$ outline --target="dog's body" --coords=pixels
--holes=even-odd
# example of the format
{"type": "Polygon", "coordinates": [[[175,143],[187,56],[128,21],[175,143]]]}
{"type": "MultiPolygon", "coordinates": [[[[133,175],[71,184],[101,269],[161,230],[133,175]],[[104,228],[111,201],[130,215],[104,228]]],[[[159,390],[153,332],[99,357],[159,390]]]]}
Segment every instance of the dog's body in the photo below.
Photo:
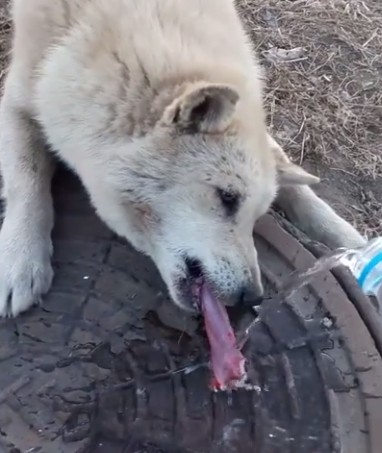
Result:
{"type": "Polygon", "coordinates": [[[116,232],[127,239],[138,249],[151,256],[159,269],[175,302],[186,307],[193,296],[189,279],[204,278],[228,301],[261,295],[261,285],[255,250],[251,238],[253,224],[270,206],[279,190],[278,202],[296,224],[313,237],[333,247],[362,245],[363,239],[352,227],[339,217],[305,185],[315,182],[315,178],[292,164],[266,131],[259,69],[231,0],[14,0],[13,15],[15,26],[12,61],[6,84],[0,112],[0,150],[6,212],[0,235],[0,316],[16,315],[35,303],[49,289],[53,273],[50,264],[53,215],[50,187],[53,165],[46,143],[80,176],[101,218],[116,232]]]}

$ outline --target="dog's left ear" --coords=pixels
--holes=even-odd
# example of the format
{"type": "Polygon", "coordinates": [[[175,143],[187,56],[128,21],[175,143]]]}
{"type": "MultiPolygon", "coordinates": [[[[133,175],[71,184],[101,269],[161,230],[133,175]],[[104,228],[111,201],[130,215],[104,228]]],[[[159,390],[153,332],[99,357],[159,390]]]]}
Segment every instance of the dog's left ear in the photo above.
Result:
{"type": "Polygon", "coordinates": [[[238,93],[231,87],[227,85],[199,82],[190,85],[182,95],[175,99],[171,105],[166,109],[162,120],[164,124],[186,130],[194,132],[212,133],[224,130],[230,123],[237,103],[239,99],[238,93]]]}
{"type": "Polygon", "coordinates": [[[319,183],[320,179],[304,170],[303,168],[291,162],[290,160],[279,144],[274,140],[272,136],[268,134],[267,138],[271,151],[274,155],[276,160],[276,166],[278,174],[279,179],[279,183],[281,187],[296,185],[311,185],[319,183]]]}
{"type": "Polygon", "coordinates": [[[279,183],[281,187],[296,185],[313,185],[319,183],[320,179],[304,170],[303,168],[289,161],[277,161],[277,170],[279,179],[279,183]]]}

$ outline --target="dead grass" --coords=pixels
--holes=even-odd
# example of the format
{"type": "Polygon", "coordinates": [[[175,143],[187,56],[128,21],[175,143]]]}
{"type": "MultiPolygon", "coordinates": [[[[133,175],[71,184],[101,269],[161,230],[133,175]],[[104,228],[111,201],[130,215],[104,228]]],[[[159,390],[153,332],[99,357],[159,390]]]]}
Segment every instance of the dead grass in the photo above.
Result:
{"type": "Polygon", "coordinates": [[[382,93],[380,89],[382,76],[382,2],[378,0],[361,1],[352,0],[236,0],[248,29],[267,68],[267,83],[268,89],[266,101],[269,112],[269,120],[275,134],[297,161],[301,163],[307,158],[320,158],[332,166],[336,166],[340,155],[342,170],[375,178],[382,175],[382,93]]]}
{"type": "MultiPolygon", "coordinates": [[[[244,22],[266,69],[267,86],[266,103],[269,114],[269,123],[275,136],[297,162],[304,165],[313,163],[319,174],[329,180],[323,185],[340,192],[340,196],[326,196],[329,202],[346,218],[367,235],[382,235],[382,71],[382,0],[236,0],[244,22]]],[[[0,0],[0,87],[7,69],[11,31],[8,12],[9,0],[0,0]]]]}

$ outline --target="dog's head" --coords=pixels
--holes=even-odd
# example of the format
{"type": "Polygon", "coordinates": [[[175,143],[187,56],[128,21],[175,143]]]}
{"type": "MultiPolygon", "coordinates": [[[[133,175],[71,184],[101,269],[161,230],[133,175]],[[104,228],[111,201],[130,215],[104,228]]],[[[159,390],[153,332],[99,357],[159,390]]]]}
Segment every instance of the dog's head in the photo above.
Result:
{"type": "Polygon", "coordinates": [[[252,235],[255,222],[269,209],[280,186],[284,184],[308,184],[318,180],[281,156],[276,156],[268,140],[261,107],[246,107],[245,101],[241,101],[237,92],[230,87],[205,83],[191,85],[165,108],[160,121],[153,130],[126,159],[120,155],[114,176],[126,207],[133,213],[135,243],[154,260],[175,302],[184,309],[193,309],[195,305],[195,285],[204,279],[229,306],[243,299],[254,301],[262,296],[261,277],[252,235]]]}

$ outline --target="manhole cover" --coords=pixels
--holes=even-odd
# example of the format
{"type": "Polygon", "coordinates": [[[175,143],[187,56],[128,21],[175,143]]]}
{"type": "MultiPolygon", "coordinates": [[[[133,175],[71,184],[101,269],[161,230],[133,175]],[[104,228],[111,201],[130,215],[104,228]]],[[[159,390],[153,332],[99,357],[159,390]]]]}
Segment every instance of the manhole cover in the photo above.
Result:
{"type": "MultiPolygon", "coordinates": [[[[296,293],[293,301],[282,304],[274,298],[279,284],[291,271],[309,266],[314,260],[313,255],[297,240],[286,222],[270,215],[264,217],[257,226],[255,237],[269,299],[264,305],[245,353],[249,359],[254,390],[230,394],[209,392],[209,371],[201,365],[208,359],[205,339],[198,321],[188,318],[167,301],[165,289],[151,263],[112,235],[95,216],[77,182],[66,174],[60,174],[56,186],[55,283],[42,308],[37,308],[15,320],[0,320],[0,449],[5,452],[74,453],[184,452],[283,453],[378,453],[382,444],[382,362],[378,348],[381,344],[373,319],[373,306],[358,292],[347,273],[323,274],[311,286],[296,293]]],[[[231,317],[239,327],[249,314],[235,311],[231,317]]]]}

